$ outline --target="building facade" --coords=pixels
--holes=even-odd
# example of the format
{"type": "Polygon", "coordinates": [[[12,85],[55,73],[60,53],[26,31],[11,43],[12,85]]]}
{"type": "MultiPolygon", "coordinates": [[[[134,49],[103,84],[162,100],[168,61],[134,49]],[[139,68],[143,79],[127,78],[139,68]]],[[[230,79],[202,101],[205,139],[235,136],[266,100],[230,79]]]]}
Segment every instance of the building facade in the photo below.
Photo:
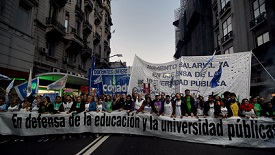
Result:
{"type": "MultiPolygon", "coordinates": [[[[275,33],[275,1],[269,0],[214,0],[206,2],[211,4],[211,7],[203,7],[211,12],[212,30],[212,34],[208,35],[205,31],[204,33],[208,39],[204,42],[211,42],[212,49],[216,50],[217,54],[228,54],[246,51],[252,51],[255,56],[252,59],[251,82],[251,95],[256,95],[268,97],[268,98],[275,94],[275,82],[271,77],[275,77],[275,45],[274,41],[275,33]]],[[[186,13],[190,11],[189,1],[201,3],[199,0],[182,0],[180,4],[185,4],[178,9],[181,13],[178,19],[178,23],[185,23],[186,13]]],[[[199,53],[193,54],[197,50],[189,49],[192,51],[182,52],[189,46],[193,46],[187,43],[180,46],[176,46],[176,52],[174,56],[176,58],[186,55],[204,55],[199,53]]],[[[199,38],[195,35],[192,34],[190,38],[196,38],[198,42],[202,42],[204,38],[199,38]]],[[[182,31],[175,31],[178,33],[186,32],[182,26],[176,27],[182,31]]],[[[208,21],[200,21],[207,25],[208,25],[208,21]]],[[[181,40],[176,41],[177,45],[180,45],[181,40]]],[[[207,45],[204,49],[208,49],[207,45]]],[[[179,37],[179,34],[175,35],[179,37]]],[[[192,29],[198,28],[196,27],[192,29]]]]}
{"type": "Polygon", "coordinates": [[[111,52],[110,45],[112,20],[111,15],[111,7],[110,0],[1,0],[0,5],[0,38],[1,42],[0,47],[0,65],[1,73],[11,77],[19,77],[27,79],[30,67],[33,67],[33,71],[34,75],[50,72],[63,73],[67,73],[74,76],[87,79],[88,75],[88,71],[92,64],[92,58],[94,56],[97,68],[103,66],[105,62],[104,59],[108,58],[111,52]]]}

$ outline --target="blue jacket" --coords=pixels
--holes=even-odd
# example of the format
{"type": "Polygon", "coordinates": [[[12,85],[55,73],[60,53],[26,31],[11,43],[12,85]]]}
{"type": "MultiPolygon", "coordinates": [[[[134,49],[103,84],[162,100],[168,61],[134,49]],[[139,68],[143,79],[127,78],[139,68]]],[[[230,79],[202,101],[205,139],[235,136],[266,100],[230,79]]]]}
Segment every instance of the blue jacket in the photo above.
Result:
{"type": "Polygon", "coordinates": [[[93,101],[91,103],[90,101],[89,110],[90,111],[96,111],[96,107],[97,103],[93,101]]]}

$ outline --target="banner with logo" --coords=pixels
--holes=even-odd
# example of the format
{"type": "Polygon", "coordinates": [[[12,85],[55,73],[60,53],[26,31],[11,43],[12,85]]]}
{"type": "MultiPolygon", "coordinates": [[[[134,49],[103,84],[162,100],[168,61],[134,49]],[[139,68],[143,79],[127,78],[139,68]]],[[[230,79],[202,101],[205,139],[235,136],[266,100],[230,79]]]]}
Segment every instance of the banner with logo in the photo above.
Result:
{"type": "Polygon", "coordinates": [[[112,95],[117,93],[121,94],[123,93],[127,94],[128,87],[129,81],[129,72],[128,68],[117,68],[115,69],[98,69],[90,70],[90,75],[88,76],[92,75],[91,78],[89,78],[90,88],[96,88],[97,90],[97,95],[102,94],[108,94],[112,95]]]}
{"type": "Polygon", "coordinates": [[[250,93],[251,58],[251,52],[241,52],[239,53],[208,56],[185,56],[171,62],[160,64],[155,64],[147,62],[136,56],[135,57],[132,68],[128,91],[132,91],[133,89],[139,92],[144,92],[142,85],[142,83],[146,84],[150,84],[150,92],[153,96],[156,93],[164,92],[167,94],[184,93],[184,89],[189,89],[192,95],[200,95],[205,96],[213,94],[222,94],[226,91],[235,92],[239,98],[248,98],[250,93]]]}
{"type": "Polygon", "coordinates": [[[61,114],[42,114],[26,112],[4,112],[0,113],[0,122],[1,126],[0,130],[0,134],[5,135],[15,135],[26,136],[52,134],[79,133],[87,132],[98,133],[116,133],[142,135],[159,137],[168,139],[200,143],[221,145],[242,147],[275,148],[275,121],[271,118],[264,118],[250,119],[237,117],[233,117],[225,119],[219,118],[197,118],[193,117],[171,118],[168,116],[158,116],[154,114],[146,113],[130,113],[129,115],[124,111],[114,111],[111,113],[83,112],[76,115],[63,113],[61,114]]]}
{"type": "MultiPolygon", "coordinates": [[[[26,82],[24,83],[14,87],[17,93],[19,98],[23,101],[27,96],[27,88],[28,82],[26,82]]],[[[32,83],[31,85],[32,91],[31,95],[37,94],[38,93],[39,83],[39,78],[34,78],[36,79],[32,79],[32,83]]]]}

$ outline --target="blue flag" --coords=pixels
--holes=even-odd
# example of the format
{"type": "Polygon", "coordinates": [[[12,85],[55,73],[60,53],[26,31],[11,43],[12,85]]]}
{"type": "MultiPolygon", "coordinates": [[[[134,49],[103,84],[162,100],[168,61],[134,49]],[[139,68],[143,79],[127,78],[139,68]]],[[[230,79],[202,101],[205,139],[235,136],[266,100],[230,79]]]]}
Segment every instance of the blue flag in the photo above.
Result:
{"type": "MultiPolygon", "coordinates": [[[[18,95],[18,96],[21,100],[22,102],[27,96],[27,86],[28,82],[26,82],[24,83],[14,87],[18,95]]],[[[32,79],[32,85],[31,83],[32,87],[31,85],[32,90],[31,95],[37,94],[38,93],[39,83],[39,78],[34,78],[36,79],[32,79]]]]}
{"type": "Polygon", "coordinates": [[[212,89],[213,88],[214,88],[218,86],[218,83],[221,77],[222,73],[222,67],[220,64],[218,71],[216,71],[210,83],[212,89]]]}

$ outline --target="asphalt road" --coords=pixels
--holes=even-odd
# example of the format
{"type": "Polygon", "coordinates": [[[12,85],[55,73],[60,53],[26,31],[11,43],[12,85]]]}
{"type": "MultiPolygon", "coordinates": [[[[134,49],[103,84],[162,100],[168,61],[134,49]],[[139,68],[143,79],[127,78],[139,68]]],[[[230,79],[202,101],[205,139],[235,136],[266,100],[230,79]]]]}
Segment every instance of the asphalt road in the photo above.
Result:
{"type": "Polygon", "coordinates": [[[57,154],[59,155],[64,154],[68,155],[80,153],[78,154],[90,154],[91,151],[93,155],[150,155],[162,154],[166,155],[180,155],[178,154],[199,155],[201,154],[206,155],[221,155],[219,154],[228,155],[271,155],[275,155],[275,149],[264,149],[248,148],[232,147],[226,146],[224,147],[216,145],[200,144],[185,142],[157,138],[151,137],[122,135],[114,134],[109,136],[102,136],[98,138],[94,137],[90,138],[91,137],[72,139],[60,140],[56,140],[43,143],[44,142],[38,143],[35,138],[28,139],[24,142],[15,142],[11,139],[9,142],[1,143],[0,146],[1,154],[5,155],[12,154],[29,154],[27,155],[36,154],[46,155],[48,154],[53,155],[57,154]]]}

